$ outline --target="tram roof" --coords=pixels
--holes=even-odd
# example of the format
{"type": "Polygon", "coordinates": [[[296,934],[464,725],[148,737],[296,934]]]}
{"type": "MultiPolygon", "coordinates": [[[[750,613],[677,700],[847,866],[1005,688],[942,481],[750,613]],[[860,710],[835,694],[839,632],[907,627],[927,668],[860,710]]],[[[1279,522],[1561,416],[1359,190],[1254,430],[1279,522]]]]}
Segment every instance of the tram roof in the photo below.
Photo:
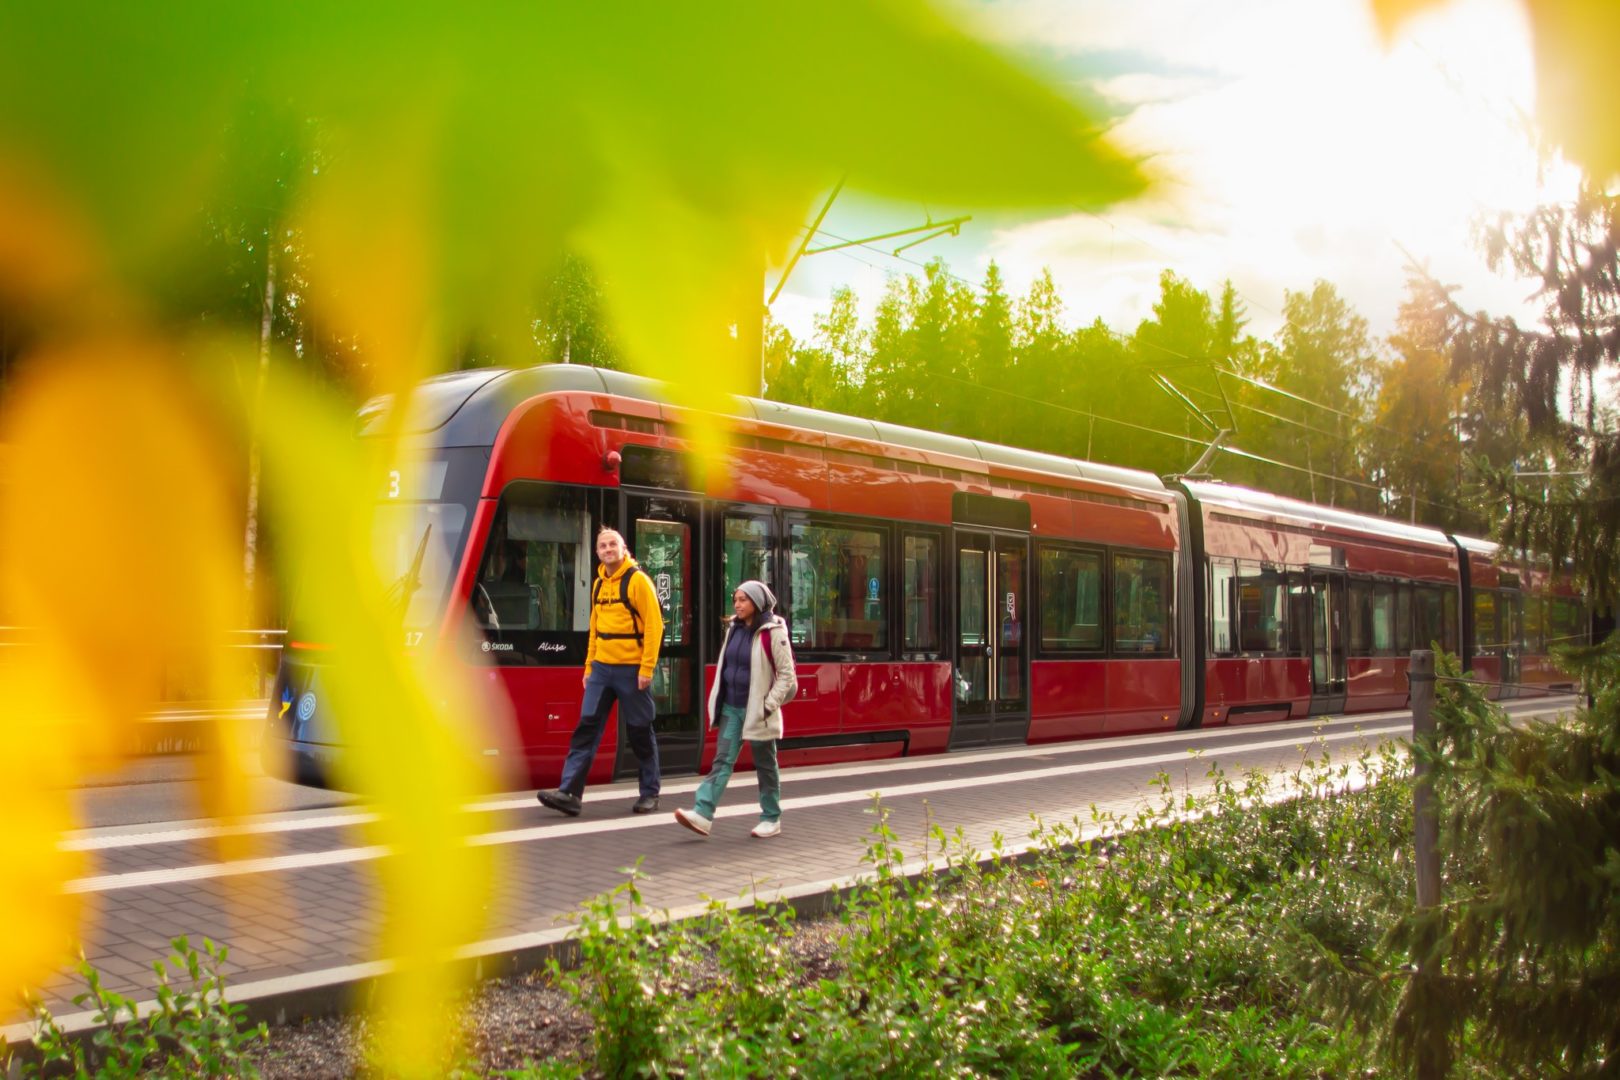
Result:
{"type": "MultiPolygon", "coordinates": [[[[432,437],[434,443],[445,446],[492,446],[512,409],[525,400],[542,394],[566,391],[609,394],[663,405],[669,402],[661,382],[636,375],[579,365],[551,364],[524,369],[475,369],[438,376],[418,384],[404,430],[409,434],[432,437]]],[[[1143,491],[1164,492],[1167,486],[1153,473],[1094,463],[757,398],[731,397],[733,413],[739,417],[831,435],[873,441],[1063,477],[1079,478],[1143,491]]],[[[359,415],[361,435],[377,433],[392,401],[385,397],[368,402],[359,415]]]]}
{"type": "MultiPolygon", "coordinates": [[[[1219,481],[1207,480],[1185,480],[1184,484],[1193,496],[1209,505],[1274,517],[1285,518],[1305,524],[1358,531],[1420,544],[1451,548],[1451,538],[1442,530],[1320,505],[1219,481]]],[[[1495,545],[1487,542],[1458,537],[1466,549],[1495,552],[1495,545]]]]}

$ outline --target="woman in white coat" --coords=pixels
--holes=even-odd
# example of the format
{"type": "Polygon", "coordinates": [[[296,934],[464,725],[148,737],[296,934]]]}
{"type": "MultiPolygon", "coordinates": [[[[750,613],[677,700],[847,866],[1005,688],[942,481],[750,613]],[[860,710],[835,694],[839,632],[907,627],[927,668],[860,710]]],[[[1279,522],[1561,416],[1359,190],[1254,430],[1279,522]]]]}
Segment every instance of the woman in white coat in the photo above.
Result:
{"type": "Polygon", "coordinates": [[[776,598],[764,583],[752,580],[743,582],[734,593],[734,611],[721,646],[718,670],[708,701],[709,725],[719,729],[715,758],[709,774],[698,789],[693,810],[677,809],[674,816],[681,825],[706,837],[711,831],[715,810],[729,782],[743,739],[751,746],[758,784],[761,818],[750,834],[761,839],[780,835],[780,781],[775,745],[783,733],[782,705],[797,693],[797,681],[787,625],[775,612],[776,598]]]}

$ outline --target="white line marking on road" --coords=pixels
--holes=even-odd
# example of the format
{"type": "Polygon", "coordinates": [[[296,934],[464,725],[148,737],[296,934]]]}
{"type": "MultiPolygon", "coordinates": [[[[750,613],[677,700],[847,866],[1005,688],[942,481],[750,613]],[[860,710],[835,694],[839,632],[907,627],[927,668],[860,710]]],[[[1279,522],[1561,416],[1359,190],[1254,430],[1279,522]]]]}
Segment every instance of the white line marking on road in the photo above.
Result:
{"type": "MultiPolygon", "coordinates": [[[[319,852],[115,874],[78,879],[68,884],[67,891],[75,893],[105,892],[256,873],[286,871],[374,860],[390,853],[385,846],[377,845],[319,852]]],[[[1189,761],[1185,750],[981,776],[931,781],[885,788],[881,787],[783,799],[784,812],[868,801],[875,795],[886,800],[996,785],[1008,785],[1058,777],[1189,761]]],[[[671,827],[669,815],[661,814],[632,818],[584,822],[566,822],[473,835],[466,840],[473,846],[494,846],[654,827],[671,827]]],[[[1282,738],[1222,747],[1210,756],[1219,757],[1307,745],[1297,738],[1282,738]]],[[[1338,742],[1390,734],[1401,728],[1369,729],[1358,725],[1355,729],[1321,733],[1311,741],[1338,742]]],[[[755,808],[745,803],[718,809],[716,817],[733,817],[756,813],[755,808]]]]}
{"type": "Polygon", "coordinates": [[[301,869],[366,861],[380,858],[390,852],[386,846],[371,846],[289,856],[281,856],[194,865],[186,867],[121,873],[77,879],[68,883],[63,890],[69,893],[88,893],[173,884],[239,875],[301,869]]]}
{"type": "MultiPolygon", "coordinates": [[[[872,800],[875,795],[885,800],[910,796],[1079,775],[1110,770],[1189,761],[1188,753],[1184,751],[1057,766],[1041,769],[935,781],[782,799],[783,812],[872,800]]],[[[608,832],[669,823],[666,816],[653,820],[607,821],[534,827],[481,834],[469,839],[469,843],[480,845],[519,843],[550,836],[608,832]]],[[[1299,739],[1278,739],[1232,747],[1249,752],[1303,746],[1299,739]]],[[[1323,734],[1321,741],[1334,742],[1389,733],[1389,731],[1359,730],[1323,734]]],[[[757,814],[757,808],[745,803],[717,809],[716,818],[757,814]]]]}
{"type": "Polygon", "coordinates": [[[64,851],[93,851],[213,839],[243,835],[269,834],[370,824],[378,819],[378,815],[370,812],[302,818],[291,818],[247,824],[242,826],[205,826],[103,836],[76,836],[63,840],[59,846],[64,851]]]}
{"type": "MultiPolygon", "coordinates": [[[[1262,725],[1185,730],[1148,735],[1118,736],[1058,743],[1027,744],[1003,750],[951,752],[914,757],[872,760],[790,769],[784,774],[792,780],[805,781],[871,774],[875,766],[885,774],[979,764],[985,762],[1083,754],[1121,747],[1188,743],[1225,735],[1237,745],[1244,737],[1264,731],[1335,730],[1352,723],[1360,730],[1403,713],[1374,713],[1342,718],[1313,718],[1262,725]]],[[[214,839],[231,836],[271,834],[361,826],[377,821],[376,812],[357,810],[306,817],[286,817],[234,826],[200,825],[181,828],[107,834],[80,832],[61,841],[62,851],[97,851],[214,839]]],[[[531,809],[537,805],[532,793],[517,797],[499,797],[467,805],[468,812],[486,813],[531,809]]],[[[691,778],[662,786],[662,795],[681,795],[696,791],[702,779],[691,778]]],[[[596,789],[598,798],[626,784],[601,785],[596,789]]]]}
{"type": "MultiPolygon", "coordinates": [[[[1344,716],[1318,717],[1249,726],[1199,728],[1148,735],[1130,735],[1057,743],[1028,744],[1004,750],[952,752],[914,757],[843,763],[786,770],[786,778],[798,781],[840,778],[851,775],[870,775],[876,766],[885,774],[977,764],[985,762],[1083,754],[1125,746],[1181,744],[1225,736],[1218,745],[1203,748],[1210,753],[1252,746],[1243,736],[1260,733],[1307,730],[1324,736],[1346,730],[1389,734],[1403,729],[1410,714],[1400,710],[1344,716]],[[1396,729],[1384,726],[1393,719],[1403,722],[1396,729]]],[[[58,846],[67,851],[99,851],[213,839],[231,836],[273,834],[362,826],[379,820],[378,813],[358,810],[299,818],[281,818],[235,826],[203,826],[103,835],[88,831],[68,836],[58,846]]],[[[467,812],[487,813],[535,808],[532,794],[519,797],[504,797],[468,804],[467,812]]],[[[692,778],[663,786],[663,795],[682,795],[696,791],[702,779],[692,778]]],[[[1509,711],[1544,708],[1550,701],[1508,702],[1509,711]]],[[[599,786],[598,798],[626,784],[599,786]]]]}

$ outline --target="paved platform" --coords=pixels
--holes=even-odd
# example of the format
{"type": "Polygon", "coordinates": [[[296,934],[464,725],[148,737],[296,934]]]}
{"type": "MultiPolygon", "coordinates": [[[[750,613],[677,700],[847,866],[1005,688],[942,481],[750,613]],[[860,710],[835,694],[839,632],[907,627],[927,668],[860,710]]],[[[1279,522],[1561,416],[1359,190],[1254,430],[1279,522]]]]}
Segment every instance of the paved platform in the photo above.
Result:
{"type": "MultiPolygon", "coordinates": [[[[928,756],[784,771],[783,834],[761,841],[747,835],[758,814],[752,773],[736,776],[707,840],[675,824],[672,810],[689,804],[698,778],[666,780],[660,813],[632,817],[633,784],[592,788],[580,819],[568,819],[536,805],[531,791],[492,798],[468,810],[479,818],[477,842],[498,846],[505,865],[484,939],[463,950],[486,974],[535,966],[567,937],[566,915],[623,881],[622,869],[640,862],[646,907],[680,917],[703,910],[708,900],[782,896],[813,912],[864,872],[874,793],[890,811],[890,824],[908,851],[920,853],[930,825],[963,830],[968,842],[987,854],[997,835],[1010,855],[1028,849],[1034,822],[1089,822],[1093,806],[1127,815],[1153,794],[1149,783],[1164,771],[1178,790],[1205,791],[1208,771],[1217,764],[1230,776],[1249,768],[1290,770],[1326,749],[1338,760],[1354,759],[1363,747],[1410,734],[1409,714],[1389,713],[928,756]]],[[[386,852],[368,845],[360,832],[371,811],[354,804],[277,813],[256,823],[262,857],[248,863],[216,863],[207,822],[162,822],[85,830],[63,841],[88,853],[94,870],[71,886],[87,900],[84,952],[113,990],[142,999],[152,996],[152,961],[165,956],[175,935],[206,936],[229,945],[231,995],[270,1020],[341,1009],[359,983],[387,969],[372,953],[378,928],[376,870],[386,852]]],[[[90,1022],[70,1001],[78,985],[64,973],[42,987],[45,1003],[72,1028],[90,1022]]],[[[21,1015],[0,1015],[0,1033],[15,1042],[29,1035],[21,1015]]],[[[1573,700],[1517,705],[1519,713],[1567,711],[1573,700]]]]}

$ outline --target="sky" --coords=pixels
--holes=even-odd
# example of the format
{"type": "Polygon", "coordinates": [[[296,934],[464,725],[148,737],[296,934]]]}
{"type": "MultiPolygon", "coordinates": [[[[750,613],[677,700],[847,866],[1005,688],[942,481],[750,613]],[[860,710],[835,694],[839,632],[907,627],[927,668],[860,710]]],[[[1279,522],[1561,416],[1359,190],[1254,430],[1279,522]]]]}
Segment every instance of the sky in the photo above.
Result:
{"type": "Polygon", "coordinates": [[[853,194],[856,176],[834,203],[812,248],[969,214],[958,237],[939,237],[892,255],[909,237],[801,259],[771,311],[802,341],[838,286],[851,286],[869,313],[891,275],[920,272],[920,263],[942,256],[954,274],[977,283],[993,259],[1018,297],[1043,268],[1051,269],[1071,327],[1099,318],[1126,334],[1151,313],[1161,271],[1168,268],[1214,295],[1229,278],[1246,306],[1250,333],[1271,338],[1282,323],[1285,291],[1308,291],[1319,278],[1334,284],[1380,338],[1392,333],[1405,286],[1408,252],[1452,285],[1464,307],[1533,319],[1529,283],[1490,273],[1471,238],[1480,216],[1520,210],[1573,191],[1574,170],[1538,162],[1527,119],[1534,106],[1532,54],[1519,0],[1453,0],[1381,41],[1367,0],[982,0],[969,6],[974,32],[1016,51],[1063,83],[1098,96],[1119,115],[1114,138],[1165,178],[1148,197],[1097,212],[995,213],[982,208],[879,201],[853,194]]]}

